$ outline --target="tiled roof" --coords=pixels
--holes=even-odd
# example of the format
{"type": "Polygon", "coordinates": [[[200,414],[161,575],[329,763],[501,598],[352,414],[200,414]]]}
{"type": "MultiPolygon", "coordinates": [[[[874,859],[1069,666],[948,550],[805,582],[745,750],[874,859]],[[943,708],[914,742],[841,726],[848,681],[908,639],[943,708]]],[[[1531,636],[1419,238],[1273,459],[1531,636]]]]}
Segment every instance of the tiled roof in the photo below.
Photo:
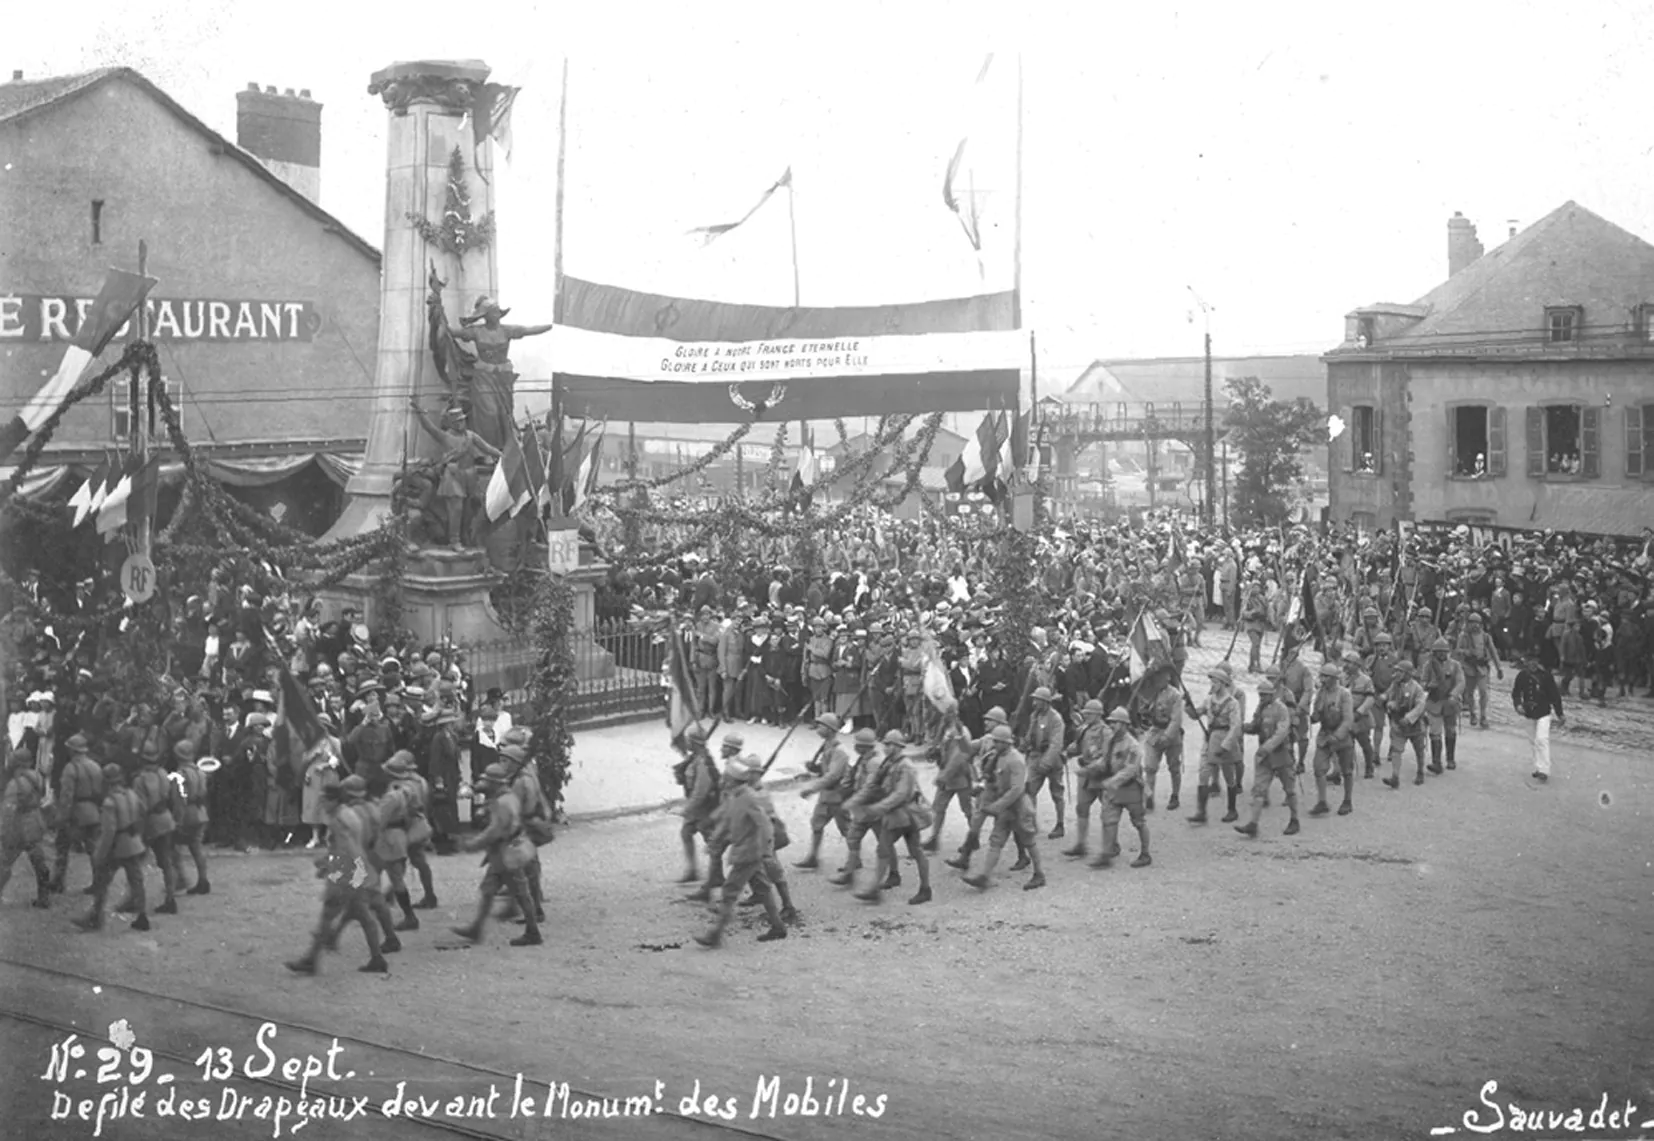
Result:
{"type": "Polygon", "coordinates": [[[1415,302],[1429,311],[1421,320],[1377,341],[1375,351],[1416,351],[1420,349],[1532,352],[1545,345],[1547,307],[1579,306],[1584,310],[1584,333],[1579,347],[1589,350],[1593,342],[1620,341],[1635,330],[1638,306],[1654,302],[1654,245],[1570,200],[1503,244],[1492,249],[1415,302]]]}
{"type": "MultiPolygon", "coordinates": [[[[1109,403],[1113,402],[1198,405],[1204,400],[1204,357],[1162,358],[1097,360],[1090,365],[1062,397],[1068,403],[1109,403]]],[[[1212,361],[1214,404],[1225,405],[1224,381],[1253,375],[1271,387],[1273,398],[1289,402],[1301,396],[1322,404],[1326,397],[1326,368],[1318,355],[1214,357],[1212,361]]]]}
{"type": "Polygon", "coordinates": [[[23,117],[29,113],[51,105],[93,86],[121,69],[115,68],[102,68],[79,74],[0,83],[0,123],[23,117]]]}
{"type": "Polygon", "coordinates": [[[222,136],[134,69],[122,67],[110,67],[70,76],[51,77],[32,81],[16,81],[0,84],[0,124],[17,122],[79,96],[111,80],[120,79],[131,83],[149,95],[189,126],[222,148],[226,155],[242,163],[258,177],[322,222],[325,228],[337,232],[345,241],[376,262],[380,261],[380,250],[347,227],[344,223],[273,173],[254,155],[222,136]]]}

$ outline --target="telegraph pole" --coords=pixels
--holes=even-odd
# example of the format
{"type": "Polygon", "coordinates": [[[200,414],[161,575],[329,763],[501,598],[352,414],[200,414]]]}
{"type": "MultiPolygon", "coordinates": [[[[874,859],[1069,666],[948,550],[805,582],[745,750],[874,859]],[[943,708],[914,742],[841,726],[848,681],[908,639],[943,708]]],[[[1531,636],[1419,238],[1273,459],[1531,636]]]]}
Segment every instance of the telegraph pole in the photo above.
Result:
{"type": "Polygon", "coordinates": [[[1202,515],[1204,524],[1213,524],[1216,492],[1215,479],[1215,439],[1213,409],[1212,364],[1212,345],[1209,322],[1211,309],[1190,286],[1188,290],[1200,307],[1203,315],[1204,333],[1204,453],[1203,457],[1205,484],[1205,491],[1202,515]]]}

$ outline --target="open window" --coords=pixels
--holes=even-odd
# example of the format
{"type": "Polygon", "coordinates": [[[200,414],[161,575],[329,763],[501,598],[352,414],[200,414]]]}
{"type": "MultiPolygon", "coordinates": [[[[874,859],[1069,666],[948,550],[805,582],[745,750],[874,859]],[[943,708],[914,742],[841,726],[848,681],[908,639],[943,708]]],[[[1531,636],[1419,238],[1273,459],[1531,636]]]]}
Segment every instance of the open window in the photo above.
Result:
{"type": "Polygon", "coordinates": [[[1537,478],[1598,478],[1600,474],[1600,408],[1575,404],[1551,404],[1527,409],[1528,474],[1537,478]]]}
{"type": "Polygon", "coordinates": [[[1502,477],[1506,471],[1506,413],[1503,407],[1480,404],[1451,406],[1448,410],[1448,469],[1450,477],[1462,479],[1479,479],[1502,477]]]}
{"type": "Polygon", "coordinates": [[[1369,475],[1381,474],[1383,450],[1382,435],[1382,413],[1373,405],[1346,405],[1341,408],[1340,415],[1346,426],[1344,435],[1340,437],[1338,449],[1342,449],[1343,471],[1369,475]]]}
{"type": "Polygon", "coordinates": [[[1627,406],[1624,411],[1625,423],[1625,475],[1629,478],[1654,478],[1654,404],[1627,406]]]}

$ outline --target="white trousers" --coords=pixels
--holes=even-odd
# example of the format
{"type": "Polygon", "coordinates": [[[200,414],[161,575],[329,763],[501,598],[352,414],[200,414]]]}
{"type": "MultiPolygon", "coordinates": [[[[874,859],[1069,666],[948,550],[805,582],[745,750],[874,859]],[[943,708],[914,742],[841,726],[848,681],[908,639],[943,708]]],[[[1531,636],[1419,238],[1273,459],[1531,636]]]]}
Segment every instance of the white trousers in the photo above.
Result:
{"type": "Polygon", "coordinates": [[[1532,771],[1549,776],[1551,767],[1549,739],[1551,716],[1547,715],[1538,719],[1530,721],[1530,748],[1532,763],[1532,771]]]}

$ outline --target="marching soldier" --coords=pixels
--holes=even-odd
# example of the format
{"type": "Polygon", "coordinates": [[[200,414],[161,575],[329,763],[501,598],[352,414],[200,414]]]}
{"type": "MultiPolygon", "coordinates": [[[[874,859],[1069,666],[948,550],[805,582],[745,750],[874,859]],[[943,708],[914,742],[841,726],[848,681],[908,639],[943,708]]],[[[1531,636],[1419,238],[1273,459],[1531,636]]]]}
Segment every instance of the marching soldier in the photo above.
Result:
{"type": "MultiPolygon", "coordinates": [[[[1000,752],[994,744],[992,733],[995,726],[1008,725],[1008,715],[1002,707],[994,706],[984,715],[985,735],[976,744],[976,756],[981,778],[973,790],[975,806],[970,818],[967,835],[954,859],[946,861],[947,865],[968,872],[971,854],[980,847],[980,835],[989,814],[985,809],[984,795],[995,782],[994,772],[1000,752]]],[[[1020,832],[1015,832],[1018,859],[1010,870],[1018,871],[1030,865],[1027,850],[1020,832]]]]}
{"type": "Polygon", "coordinates": [[[1014,747],[1014,736],[1008,724],[997,724],[988,736],[993,759],[991,775],[985,770],[985,787],[979,812],[994,817],[995,822],[982,872],[965,878],[964,882],[979,889],[987,889],[1007,838],[1013,833],[1017,834],[1033,864],[1034,873],[1024,885],[1024,890],[1034,890],[1046,885],[1034,832],[1034,815],[1028,792],[1027,766],[1023,756],[1014,747]]]}
{"type": "Polygon", "coordinates": [[[1362,611],[1361,623],[1352,636],[1353,651],[1362,656],[1371,655],[1376,645],[1376,640],[1382,629],[1379,623],[1380,614],[1377,608],[1369,606],[1362,611]]]}
{"type": "MultiPolygon", "coordinates": [[[[533,856],[523,870],[537,923],[545,923],[542,868],[537,849],[552,839],[552,815],[544,795],[535,766],[531,763],[525,733],[508,741],[500,749],[501,762],[506,768],[511,788],[519,802],[523,830],[533,849],[533,856]]],[[[504,918],[515,919],[515,907],[509,901],[504,918]]]]}
{"type": "Polygon", "coordinates": [[[1094,868],[1108,867],[1120,853],[1118,841],[1119,822],[1122,813],[1128,814],[1139,835],[1140,854],[1131,867],[1145,867],[1151,864],[1148,824],[1143,805],[1140,745],[1130,731],[1129,716],[1123,708],[1117,708],[1108,715],[1111,733],[1099,759],[1087,768],[1091,779],[1102,778],[1098,785],[1103,797],[1102,820],[1103,843],[1101,852],[1089,865],[1094,868]]]}
{"type": "MultiPolygon", "coordinates": [[[[690,766],[693,773],[690,796],[682,812],[684,823],[681,830],[689,863],[688,869],[679,882],[694,882],[693,836],[700,834],[706,844],[710,875],[699,890],[691,894],[690,900],[710,902],[713,892],[724,884],[723,848],[717,844],[717,817],[724,791],[716,765],[704,748],[704,729],[697,724],[685,732],[692,748],[698,751],[690,766]]],[[[721,743],[721,753],[726,762],[738,756],[745,740],[739,733],[731,732],[725,735],[721,743]]]]}
{"type": "Polygon", "coordinates": [[[1465,703],[1469,706],[1470,723],[1483,729],[1488,729],[1487,712],[1489,697],[1489,664],[1497,671],[1499,679],[1503,680],[1503,668],[1494,638],[1484,629],[1481,612],[1472,611],[1468,616],[1467,627],[1457,640],[1455,652],[1463,667],[1465,703]]]}
{"type": "MultiPolygon", "coordinates": [[[[763,872],[779,905],[779,915],[784,926],[796,926],[801,918],[794,904],[785,875],[777,855],[780,850],[791,843],[784,822],[775,808],[771,796],[761,788],[765,768],[752,753],[741,758],[747,769],[745,780],[751,787],[756,798],[764,808],[770,819],[773,837],[772,852],[763,860],[763,872]]],[[[739,906],[763,905],[764,899],[757,891],[749,891],[748,897],[739,906]]]]}
{"type": "Polygon", "coordinates": [[[97,868],[95,857],[98,843],[98,828],[104,796],[102,768],[89,756],[89,743],[83,734],[75,733],[66,743],[71,755],[59,783],[60,823],[55,839],[55,869],[49,888],[54,893],[63,893],[71,849],[78,845],[88,856],[95,880],[97,868]]]}
{"type": "Polygon", "coordinates": [[[1346,680],[1352,699],[1354,720],[1353,727],[1354,742],[1362,751],[1365,779],[1372,779],[1378,762],[1372,734],[1376,697],[1373,681],[1363,668],[1361,655],[1353,650],[1346,650],[1342,658],[1346,680]]]}
{"type": "Polygon", "coordinates": [[[1465,685],[1465,675],[1460,663],[1450,658],[1451,645],[1444,636],[1430,646],[1431,653],[1420,669],[1420,681],[1428,694],[1427,717],[1431,757],[1430,771],[1439,776],[1442,772],[1444,737],[1447,769],[1456,768],[1455,755],[1460,703],[1465,685]]]}
{"type": "Polygon", "coordinates": [[[1364,661],[1364,666],[1371,678],[1375,697],[1373,715],[1373,750],[1376,768],[1386,755],[1384,747],[1385,730],[1388,722],[1386,700],[1394,679],[1394,673],[1397,660],[1394,650],[1394,639],[1388,632],[1380,631],[1374,638],[1374,652],[1364,661]]]}
{"type": "Polygon", "coordinates": [[[322,910],[308,950],[300,958],[284,964],[294,973],[315,975],[323,948],[335,950],[343,927],[354,921],[360,923],[371,959],[358,970],[365,973],[388,973],[388,962],[384,956],[375,909],[366,897],[378,894],[379,875],[370,858],[374,830],[365,803],[367,783],[362,777],[353,775],[338,783],[324,787],[321,793],[329,816],[327,853],[316,860],[317,877],[325,880],[322,910]]]}
{"type": "Polygon", "coordinates": [[[1237,825],[1237,831],[1251,837],[1257,837],[1259,820],[1266,803],[1270,783],[1277,778],[1281,783],[1291,818],[1283,834],[1292,836],[1300,831],[1294,757],[1290,742],[1293,719],[1291,712],[1276,699],[1278,689],[1267,677],[1258,686],[1260,705],[1258,719],[1260,742],[1257,754],[1257,775],[1253,787],[1250,818],[1245,825],[1237,825]]]}
{"type": "Polygon", "coordinates": [[[977,747],[961,720],[957,703],[949,703],[942,708],[943,727],[940,744],[941,758],[935,783],[936,791],[932,807],[934,822],[933,831],[923,845],[925,852],[938,851],[939,840],[950,802],[957,799],[961,812],[968,822],[972,813],[973,761],[977,747]]]}
{"type": "Polygon", "coordinates": [[[863,728],[856,731],[853,738],[853,745],[857,755],[850,773],[839,784],[840,791],[847,793],[843,810],[850,819],[850,826],[845,838],[848,854],[846,863],[829,882],[835,886],[846,886],[852,883],[855,874],[861,867],[860,847],[864,837],[871,827],[870,820],[850,810],[849,806],[862,791],[872,783],[878,768],[878,762],[873,755],[878,743],[874,730],[863,728]]]}
{"type": "Polygon", "coordinates": [[[173,746],[176,767],[173,774],[182,804],[182,809],[175,832],[172,850],[175,866],[175,880],[180,886],[184,881],[184,855],[186,850],[195,865],[196,882],[184,892],[193,895],[204,895],[210,893],[203,839],[208,820],[208,777],[196,763],[196,744],[185,738],[173,746]]]}
{"type": "Polygon", "coordinates": [[[37,894],[32,906],[42,909],[50,908],[51,869],[44,854],[45,822],[42,808],[47,792],[46,780],[38,770],[36,756],[20,749],[10,753],[6,769],[4,789],[0,796],[0,895],[9,881],[16,859],[26,855],[36,875],[37,894]]]}
{"type": "Polygon", "coordinates": [[[182,797],[177,786],[160,767],[159,744],[153,741],[145,744],[141,757],[143,764],[133,782],[133,788],[145,805],[144,840],[162,873],[165,900],[156,910],[157,914],[176,914],[178,909],[175,897],[176,878],[173,851],[177,819],[182,815],[182,797]]]}
{"type": "Polygon", "coordinates": [[[1189,712],[1197,717],[1204,713],[1208,719],[1206,739],[1198,779],[1198,805],[1196,814],[1189,818],[1190,822],[1203,824],[1207,822],[1207,804],[1218,792],[1220,777],[1227,783],[1228,813],[1222,818],[1225,823],[1238,819],[1237,802],[1240,790],[1243,749],[1243,715],[1232,688],[1232,675],[1226,664],[1220,663],[1208,672],[1210,691],[1205,703],[1198,711],[1185,699],[1189,712]]]}
{"type": "Polygon", "coordinates": [[[1248,671],[1255,674],[1259,672],[1261,665],[1261,648],[1262,638],[1268,626],[1269,610],[1261,581],[1255,578],[1248,578],[1245,600],[1242,606],[1241,617],[1249,642],[1249,658],[1248,671]]]}
{"type": "Polygon", "coordinates": [[[693,936],[697,942],[708,948],[718,947],[733,915],[741,891],[750,884],[764,904],[771,928],[757,938],[760,942],[786,938],[787,930],[764,870],[765,860],[774,858],[774,831],[770,814],[756,795],[749,778],[755,766],[739,755],[727,759],[722,782],[728,789],[718,828],[721,841],[730,858],[729,878],[723,884],[723,896],[713,928],[693,936]]]}
{"type": "Polygon", "coordinates": [[[381,767],[381,772],[390,785],[375,806],[379,826],[373,842],[372,855],[387,877],[390,897],[402,910],[404,918],[392,927],[387,922],[387,930],[396,932],[417,930],[419,926],[405,882],[405,872],[408,861],[408,841],[411,812],[398,787],[398,777],[405,774],[411,766],[401,764],[394,772],[391,766],[399,754],[392,754],[381,767]]]}
{"type": "Polygon", "coordinates": [[[1391,775],[1383,782],[1392,789],[1399,789],[1402,755],[1407,745],[1411,744],[1417,763],[1415,785],[1424,783],[1424,745],[1426,737],[1426,726],[1423,721],[1426,714],[1427,692],[1414,678],[1415,666],[1404,658],[1394,665],[1394,679],[1385,699],[1389,717],[1390,733],[1389,758],[1392,769],[1391,775]]]}
{"type": "Polygon", "coordinates": [[[1161,760],[1165,759],[1172,785],[1172,792],[1166,806],[1170,812],[1180,808],[1180,791],[1183,772],[1184,702],[1182,690],[1175,673],[1168,666],[1158,666],[1155,671],[1160,675],[1161,687],[1148,704],[1146,718],[1149,727],[1143,741],[1145,768],[1145,810],[1154,811],[1154,796],[1161,760]]]}
{"type": "Polygon", "coordinates": [[[1288,643],[1283,650],[1283,666],[1279,683],[1276,688],[1277,698],[1290,708],[1293,714],[1293,746],[1296,756],[1296,773],[1303,774],[1309,743],[1309,714],[1312,706],[1314,686],[1313,676],[1300,657],[1300,643],[1288,643]],[[1283,689],[1291,694],[1289,700],[1283,689]]]}
{"type": "Polygon", "coordinates": [[[1066,760],[1064,754],[1064,726],[1061,716],[1052,709],[1053,693],[1047,686],[1041,685],[1032,692],[1033,711],[1028,728],[1028,743],[1029,801],[1037,819],[1037,797],[1042,787],[1048,786],[1055,809],[1056,825],[1047,838],[1054,840],[1065,836],[1064,820],[1066,760]]]}
{"type": "Polygon", "coordinates": [[[1321,686],[1315,698],[1310,720],[1318,726],[1313,772],[1317,790],[1317,801],[1310,811],[1311,816],[1326,815],[1330,810],[1325,798],[1330,770],[1336,758],[1337,775],[1343,785],[1344,797],[1337,814],[1346,815],[1352,811],[1353,781],[1353,736],[1355,721],[1352,694],[1342,686],[1342,671],[1329,660],[1320,669],[1321,686]]]}
{"type": "Polygon", "coordinates": [[[124,771],[119,764],[104,765],[101,774],[104,796],[101,806],[97,843],[93,855],[92,909],[88,916],[72,921],[84,931],[101,930],[107,892],[116,870],[125,871],[130,903],[137,913],[131,928],[141,931],[150,930],[141,862],[147,850],[142,837],[144,805],[137,793],[126,786],[124,771]]]}
{"type": "Polygon", "coordinates": [[[436,909],[437,904],[432,871],[428,859],[433,832],[428,816],[429,786],[414,766],[413,753],[400,749],[385,764],[382,771],[391,782],[390,791],[397,796],[399,803],[399,822],[406,835],[407,862],[417,871],[422,887],[422,898],[411,906],[416,910],[436,909]]]}
{"type": "Polygon", "coordinates": [[[839,738],[842,723],[837,713],[823,712],[817,718],[814,726],[823,743],[817,760],[813,764],[817,779],[799,792],[802,799],[819,796],[811,818],[811,847],[808,855],[793,866],[811,871],[819,866],[819,854],[827,824],[836,824],[842,838],[847,838],[851,829],[850,817],[843,806],[850,794],[850,759],[839,738]]]}
{"type": "Polygon", "coordinates": [[[924,812],[924,804],[911,766],[904,755],[908,740],[899,730],[892,730],[885,738],[886,753],[871,778],[846,805],[853,817],[859,814],[871,820],[878,833],[876,877],[870,887],[854,894],[857,899],[878,903],[882,891],[901,885],[896,848],[897,840],[905,842],[909,855],[917,862],[920,890],[908,901],[911,906],[932,900],[928,860],[920,843],[923,821],[914,811],[924,812]]]}
{"type": "Polygon", "coordinates": [[[486,850],[488,869],[479,887],[479,907],[473,922],[466,927],[452,928],[453,933],[472,942],[480,942],[493,898],[503,886],[508,889],[524,918],[525,932],[509,941],[512,946],[539,945],[543,942],[523,871],[534,855],[533,846],[522,831],[521,807],[510,785],[509,772],[503,764],[495,763],[484,770],[479,783],[490,798],[488,826],[484,831],[465,839],[461,845],[466,851],[486,850]]]}
{"type": "MultiPolygon", "coordinates": [[[[1103,722],[1104,707],[1100,700],[1092,698],[1081,709],[1082,723],[1079,736],[1071,747],[1077,759],[1076,842],[1061,853],[1068,857],[1084,857],[1087,853],[1086,843],[1090,824],[1090,812],[1093,805],[1104,799],[1101,786],[1105,776],[1098,762],[1102,761],[1109,743],[1109,727],[1103,722]]],[[[1129,715],[1120,707],[1124,719],[1129,722],[1129,715]]]]}

